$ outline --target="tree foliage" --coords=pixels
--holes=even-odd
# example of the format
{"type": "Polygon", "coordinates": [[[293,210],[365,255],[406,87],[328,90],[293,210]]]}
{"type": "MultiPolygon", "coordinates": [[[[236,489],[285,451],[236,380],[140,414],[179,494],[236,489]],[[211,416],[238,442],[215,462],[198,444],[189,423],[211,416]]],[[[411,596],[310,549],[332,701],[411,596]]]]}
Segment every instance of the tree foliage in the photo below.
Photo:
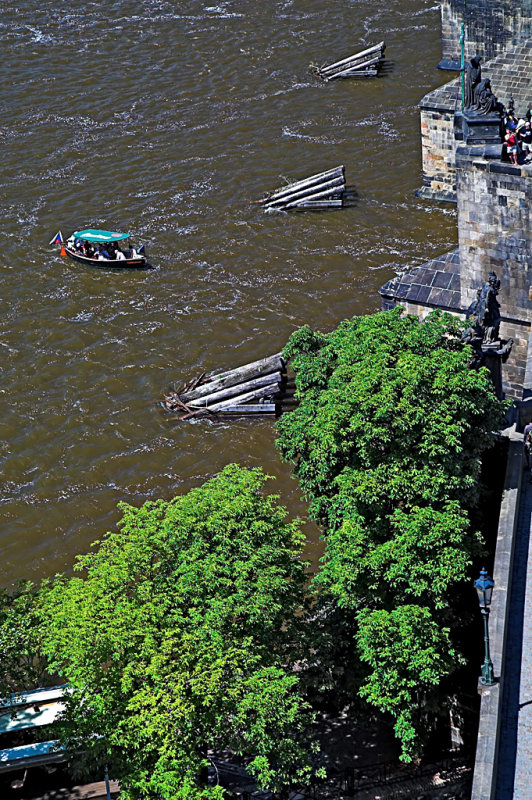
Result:
{"type": "Polygon", "coordinates": [[[369,702],[394,714],[405,760],[413,757],[420,746],[422,709],[430,708],[432,691],[460,660],[449,641],[449,589],[463,579],[481,544],[480,535],[470,530],[468,511],[478,499],[481,455],[493,443],[493,432],[501,424],[506,406],[496,398],[487,369],[470,370],[471,349],[461,342],[461,322],[437,311],[422,321],[396,310],[346,320],[331,334],[316,333],[306,326],[292,334],[283,354],[292,360],[300,406],[278,421],[278,445],[284,458],[292,461],[303,490],[310,501],[310,515],[325,528],[326,553],[314,585],[356,616],[358,626],[354,641],[360,657],[371,669],[359,691],[369,702]]]}
{"type": "Polygon", "coordinates": [[[70,750],[85,752],[82,760],[92,766],[109,764],[113,775],[121,780],[123,798],[162,798],[188,800],[223,797],[221,787],[208,787],[200,777],[208,763],[207,751],[227,748],[249,759],[249,768],[261,786],[277,788],[308,776],[309,758],[305,731],[309,720],[308,707],[300,695],[294,663],[299,657],[299,613],[303,606],[304,565],[300,558],[303,539],[297,522],[289,522],[276,497],[261,494],[265,478],[259,469],[249,470],[232,465],[201,487],[168,502],[148,502],[139,509],[124,504],[118,530],[105,536],[90,554],[78,558],[75,569],[81,576],[58,576],[40,591],[44,649],[52,668],[72,687],[60,736],[70,750]]]}
{"type": "Polygon", "coordinates": [[[47,670],[47,663],[41,652],[40,643],[40,617],[36,600],[36,587],[30,582],[22,582],[10,591],[0,588],[0,648],[1,658],[0,681],[0,697],[6,698],[12,693],[16,693],[24,688],[33,686],[42,682],[47,670]]]}
{"type": "Polygon", "coordinates": [[[435,708],[425,709],[424,704],[432,699],[432,690],[439,685],[441,677],[453,669],[457,656],[450,642],[449,629],[441,627],[432,617],[429,609],[415,605],[401,605],[390,611],[383,609],[375,610],[365,609],[356,616],[359,626],[357,641],[361,658],[371,669],[360,691],[360,695],[382,711],[390,712],[395,718],[394,730],[401,743],[404,760],[410,760],[418,756],[420,739],[418,730],[427,711],[435,712],[435,708]]]}

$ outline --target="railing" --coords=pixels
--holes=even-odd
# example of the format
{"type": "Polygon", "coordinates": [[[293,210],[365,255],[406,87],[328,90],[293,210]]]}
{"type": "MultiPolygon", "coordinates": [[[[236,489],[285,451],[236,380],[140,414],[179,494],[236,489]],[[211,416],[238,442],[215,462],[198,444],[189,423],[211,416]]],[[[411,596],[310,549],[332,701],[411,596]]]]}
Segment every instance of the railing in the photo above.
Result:
{"type": "MultiPolygon", "coordinates": [[[[414,781],[422,783],[426,789],[447,785],[469,777],[472,771],[470,764],[461,756],[450,756],[437,762],[430,762],[417,766],[399,766],[397,761],[376,763],[362,767],[352,767],[322,780],[314,780],[310,786],[297,788],[284,795],[280,795],[267,791],[252,790],[236,791],[232,795],[235,800],[343,800],[347,797],[356,798],[358,792],[377,787],[387,787],[392,791],[387,793],[388,800],[394,796],[393,787],[398,787],[397,797],[405,797],[403,790],[405,782],[414,781]]],[[[235,772],[244,777],[245,771],[236,769],[235,772]]]]}

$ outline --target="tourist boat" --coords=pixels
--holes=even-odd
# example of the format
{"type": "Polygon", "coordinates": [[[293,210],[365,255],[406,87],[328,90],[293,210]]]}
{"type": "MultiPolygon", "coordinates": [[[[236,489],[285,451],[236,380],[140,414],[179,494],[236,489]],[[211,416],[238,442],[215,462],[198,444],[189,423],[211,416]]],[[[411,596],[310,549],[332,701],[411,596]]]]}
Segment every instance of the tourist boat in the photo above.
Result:
{"type": "Polygon", "coordinates": [[[129,233],[114,232],[94,229],[86,229],[73,233],[65,243],[60,231],[49,244],[61,244],[61,255],[66,255],[73,260],[83,264],[107,268],[149,268],[143,245],[137,251],[126,242],[131,237],[129,233]],[[111,253],[119,251],[124,257],[116,258],[104,258],[98,253],[102,249],[111,253]],[[89,254],[85,251],[89,247],[89,254]]]}

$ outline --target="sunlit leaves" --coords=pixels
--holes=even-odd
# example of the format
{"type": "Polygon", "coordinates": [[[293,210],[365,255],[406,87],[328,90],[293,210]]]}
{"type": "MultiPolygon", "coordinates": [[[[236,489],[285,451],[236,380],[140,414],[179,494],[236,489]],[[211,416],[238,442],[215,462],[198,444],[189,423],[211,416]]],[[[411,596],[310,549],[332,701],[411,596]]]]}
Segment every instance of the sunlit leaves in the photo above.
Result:
{"type": "Polygon", "coordinates": [[[481,455],[493,441],[493,433],[503,420],[505,405],[497,400],[487,370],[470,370],[471,350],[461,342],[461,322],[437,311],[421,321],[398,310],[345,320],[330,334],[315,333],[307,326],[292,334],[285,350],[295,372],[299,407],[278,421],[278,446],[283,456],[294,463],[294,471],[310,503],[310,514],[325,527],[325,554],[314,586],[343,610],[357,614],[358,628],[354,635],[360,658],[373,669],[360,693],[372,704],[394,715],[405,759],[411,759],[419,746],[423,724],[420,709],[430,706],[431,693],[459,661],[450,644],[445,627],[453,587],[464,579],[481,541],[470,528],[468,512],[478,498],[481,455]]]}
{"type": "Polygon", "coordinates": [[[201,778],[209,750],[228,749],[249,759],[249,767],[260,785],[278,788],[309,775],[309,752],[306,737],[308,709],[299,692],[294,660],[301,656],[298,613],[303,605],[304,565],[300,558],[303,539],[297,522],[289,522],[276,497],[261,494],[265,479],[260,470],[248,470],[232,465],[205,485],[169,502],[150,502],[138,509],[124,504],[118,531],[107,535],[89,554],[78,558],[76,569],[82,577],[58,578],[44,591],[45,650],[53,668],[74,687],[60,735],[71,749],[84,751],[83,760],[94,766],[108,762],[123,788],[121,797],[196,800],[222,797],[220,787],[208,787],[201,778]]]}

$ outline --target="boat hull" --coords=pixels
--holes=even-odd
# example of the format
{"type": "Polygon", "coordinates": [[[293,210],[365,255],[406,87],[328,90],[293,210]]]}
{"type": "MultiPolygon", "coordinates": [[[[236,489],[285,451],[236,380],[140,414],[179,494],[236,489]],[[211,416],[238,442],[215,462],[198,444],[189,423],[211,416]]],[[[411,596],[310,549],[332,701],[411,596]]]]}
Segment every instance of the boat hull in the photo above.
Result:
{"type": "Polygon", "coordinates": [[[106,259],[101,260],[85,256],[81,254],[71,250],[65,244],[64,248],[69,258],[74,261],[90,266],[99,268],[124,269],[146,269],[150,267],[145,256],[140,256],[136,258],[121,260],[106,259]]]}

